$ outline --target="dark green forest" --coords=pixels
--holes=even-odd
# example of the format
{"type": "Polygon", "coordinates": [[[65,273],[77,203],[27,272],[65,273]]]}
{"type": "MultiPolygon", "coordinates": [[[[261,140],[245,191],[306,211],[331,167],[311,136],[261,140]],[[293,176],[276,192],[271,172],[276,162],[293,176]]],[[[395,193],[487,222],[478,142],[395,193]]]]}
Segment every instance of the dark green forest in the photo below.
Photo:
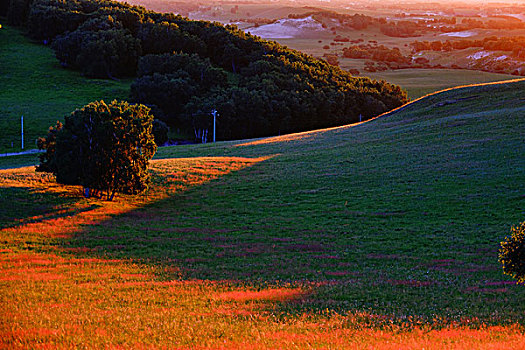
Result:
{"type": "Polygon", "coordinates": [[[407,101],[407,94],[397,86],[381,81],[354,77],[349,73],[318,59],[269,41],[245,33],[234,26],[202,21],[193,21],[179,15],[153,12],[141,7],[110,1],[88,0],[12,0],[0,8],[0,16],[6,16],[9,24],[25,27],[30,37],[52,47],[57,58],[64,67],[81,71],[87,77],[117,79],[123,77],[136,77],[131,89],[130,101],[150,106],[155,117],[178,129],[196,131],[210,129],[212,121],[210,111],[216,108],[219,112],[217,138],[223,140],[267,136],[341,125],[370,118],[399,106],[407,101]]]}

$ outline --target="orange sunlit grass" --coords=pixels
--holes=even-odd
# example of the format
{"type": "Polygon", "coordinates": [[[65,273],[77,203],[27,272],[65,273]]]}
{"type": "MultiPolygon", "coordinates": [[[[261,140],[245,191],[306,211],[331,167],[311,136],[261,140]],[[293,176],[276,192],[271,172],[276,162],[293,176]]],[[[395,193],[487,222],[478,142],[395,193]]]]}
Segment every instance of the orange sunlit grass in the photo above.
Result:
{"type": "Polygon", "coordinates": [[[251,291],[247,290],[239,291],[235,291],[223,293],[219,295],[219,299],[223,300],[244,301],[287,301],[300,298],[306,293],[300,288],[294,289],[290,289],[280,288],[278,289],[268,289],[260,291],[251,291]]]}
{"type": "MultiPolygon", "coordinates": [[[[152,163],[153,182],[149,193],[134,198],[122,197],[110,202],[83,199],[78,188],[58,185],[47,175],[35,174],[32,168],[0,171],[1,186],[22,188],[35,195],[49,194],[70,200],[65,204],[58,204],[44,212],[22,218],[2,228],[3,246],[0,250],[0,349],[68,348],[153,349],[159,348],[206,349],[318,348],[370,349],[465,349],[476,348],[499,349],[520,348],[525,342],[523,330],[517,326],[470,328],[453,324],[440,330],[422,326],[385,324],[382,328],[372,327],[367,320],[389,316],[352,312],[342,315],[331,312],[302,312],[291,314],[280,310],[282,305],[294,303],[299,305],[318,285],[308,282],[298,282],[258,287],[233,280],[217,280],[183,279],[178,266],[145,264],[129,259],[108,259],[87,247],[69,247],[56,244],[60,240],[82,231],[83,226],[102,224],[114,216],[124,214],[234,172],[253,166],[268,158],[189,158],[177,160],[159,160],[152,163]]],[[[135,211],[134,216],[146,215],[135,211]]]]}
{"type": "MultiPolygon", "coordinates": [[[[153,183],[149,191],[143,195],[135,197],[124,197],[118,198],[113,202],[101,202],[95,199],[78,201],[65,207],[57,207],[47,213],[20,219],[16,226],[0,229],[0,232],[12,238],[17,238],[12,234],[23,235],[36,235],[53,238],[64,238],[75,232],[83,225],[100,223],[116,215],[122,214],[152,202],[166,198],[170,195],[215,179],[230,172],[250,166],[268,158],[198,158],[171,160],[158,160],[152,161],[151,168],[153,175],[153,183]]],[[[27,188],[27,192],[48,193],[69,197],[80,197],[82,192],[79,186],[64,186],[56,183],[49,174],[34,172],[34,167],[20,168],[0,171],[1,187],[16,187],[27,188]]]]}
{"type": "Polygon", "coordinates": [[[303,292],[298,288],[264,289],[259,291],[233,290],[229,281],[159,281],[155,269],[123,261],[111,261],[100,259],[63,258],[52,254],[28,253],[24,254],[4,253],[1,259],[3,277],[0,281],[2,305],[0,327],[2,348],[17,348],[53,347],[56,343],[66,348],[80,344],[89,347],[130,348],[160,348],[167,344],[183,348],[258,348],[321,347],[360,349],[365,343],[368,348],[395,349],[441,348],[460,349],[474,348],[507,349],[519,349],[525,338],[522,331],[515,326],[472,329],[461,327],[451,327],[438,330],[410,327],[391,326],[384,329],[371,329],[361,326],[361,318],[368,315],[305,314],[278,319],[270,312],[273,303],[287,301],[301,296],[303,292]]]}

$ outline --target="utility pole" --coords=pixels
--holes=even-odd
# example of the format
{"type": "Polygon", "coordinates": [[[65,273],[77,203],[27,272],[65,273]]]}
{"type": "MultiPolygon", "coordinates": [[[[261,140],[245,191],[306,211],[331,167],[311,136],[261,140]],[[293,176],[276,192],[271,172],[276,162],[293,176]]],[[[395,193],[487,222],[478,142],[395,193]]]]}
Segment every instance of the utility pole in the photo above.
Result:
{"type": "Polygon", "coordinates": [[[21,117],[21,148],[23,151],[24,147],[24,129],[23,118],[23,114],[21,117]]]}
{"type": "Polygon", "coordinates": [[[214,119],[213,120],[213,141],[215,144],[216,140],[216,118],[218,114],[217,110],[215,109],[214,108],[211,112],[211,115],[212,113],[214,119]]]}

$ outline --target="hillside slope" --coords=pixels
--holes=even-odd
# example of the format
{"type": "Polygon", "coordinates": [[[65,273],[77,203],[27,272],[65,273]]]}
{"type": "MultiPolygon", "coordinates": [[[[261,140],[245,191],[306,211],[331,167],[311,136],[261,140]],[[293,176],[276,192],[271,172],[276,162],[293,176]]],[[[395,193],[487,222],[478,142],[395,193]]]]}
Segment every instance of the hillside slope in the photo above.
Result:
{"type": "Polygon", "coordinates": [[[185,209],[177,215],[200,217],[191,225],[228,229],[242,227],[230,242],[237,251],[240,242],[254,242],[265,247],[260,254],[240,265],[238,259],[223,259],[220,271],[211,264],[202,264],[192,276],[197,277],[205,271],[211,278],[224,277],[224,269],[258,271],[248,279],[336,280],[335,286],[321,288],[321,306],[329,299],[333,307],[347,309],[349,304],[395,314],[455,316],[476,315],[486,318],[522,320],[524,289],[507,284],[497,260],[498,245],[511,226],[524,219],[525,169],[525,101],[522,96],[525,86],[524,80],[512,83],[476,86],[450,90],[418,100],[399,111],[360,125],[253,141],[164,149],[159,151],[158,157],[224,156],[235,157],[271,156],[271,158],[225,180],[195,191],[190,197],[199,204],[190,210],[175,204],[176,210],[185,209]],[[280,238],[290,239],[305,248],[298,255],[290,253],[286,243],[274,243],[280,238]],[[489,296],[493,302],[490,306],[480,301],[489,296]],[[505,292],[489,290],[495,286],[505,287],[505,292]],[[413,284],[427,287],[413,288],[413,284]],[[315,256],[335,257],[320,259],[315,256]]]}
{"type": "MultiPolygon", "coordinates": [[[[390,127],[394,123],[423,127],[425,130],[419,136],[424,139],[431,130],[426,128],[426,123],[431,120],[438,124],[445,118],[455,117],[459,119],[485,115],[504,118],[508,115],[516,116],[510,123],[523,123],[523,110],[525,103],[522,94],[525,83],[525,78],[501,82],[474,84],[447,89],[426,95],[390,112],[385,113],[371,121],[367,121],[361,124],[353,124],[345,126],[254,140],[222,142],[216,144],[196,145],[188,147],[169,147],[158,149],[157,158],[211,155],[251,154],[251,146],[260,145],[254,153],[261,154],[270,154],[288,147],[292,150],[299,146],[301,152],[306,144],[313,143],[312,147],[333,147],[334,136],[340,135],[347,143],[351,144],[360,136],[368,135],[372,131],[387,137],[390,127]],[[348,138],[351,134],[353,139],[348,138]]],[[[490,130],[487,119],[478,120],[479,127],[490,130]]],[[[520,132],[518,127],[515,132],[520,132]]]]}
{"type": "Polygon", "coordinates": [[[149,194],[112,203],[82,199],[75,188],[56,185],[51,179],[28,168],[0,172],[0,196],[10,200],[1,201],[0,222],[2,230],[0,300],[5,307],[0,311],[0,318],[13,321],[0,324],[1,341],[8,347],[45,343],[99,347],[114,345],[126,347],[291,348],[331,347],[352,348],[449,348],[519,348],[523,342],[525,289],[503,275],[497,259],[498,244],[514,225],[524,220],[525,182],[525,101],[522,96],[525,80],[511,83],[456,89],[427,97],[390,114],[363,124],[273,138],[161,149],[152,165],[153,183],[149,194]]]}
{"type": "Polygon", "coordinates": [[[21,31],[5,24],[0,30],[0,101],[0,154],[21,151],[20,118],[24,115],[24,131],[25,149],[36,149],[36,139],[46,135],[47,129],[58,120],[63,121],[64,117],[76,109],[92,101],[100,99],[110,100],[117,99],[127,99],[131,80],[116,81],[112,80],[87,79],[76,72],[65,70],[59,64],[50,48],[33,42],[22,35],[21,31]]]}

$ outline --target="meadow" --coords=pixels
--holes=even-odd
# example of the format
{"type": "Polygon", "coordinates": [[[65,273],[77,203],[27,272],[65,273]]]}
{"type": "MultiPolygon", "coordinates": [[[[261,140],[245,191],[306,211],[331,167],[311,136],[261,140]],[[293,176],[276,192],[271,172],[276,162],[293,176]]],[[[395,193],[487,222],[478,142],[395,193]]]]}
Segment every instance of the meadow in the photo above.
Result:
{"type": "Polygon", "coordinates": [[[515,79],[516,77],[511,75],[460,69],[405,69],[390,71],[367,73],[370,78],[378,80],[384,80],[401,86],[407,91],[409,98],[414,99],[421,97],[434,92],[453,87],[474,84],[494,82],[515,79]]]}
{"type": "Polygon", "coordinates": [[[92,101],[100,99],[110,100],[117,99],[128,99],[131,80],[102,80],[85,78],[78,73],[61,67],[51,48],[31,41],[25,37],[21,31],[8,26],[2,26],[0,33],[0,126],[2,132],[0,139],[0,154],[21,151],[21,116],[24,116],[24,135],[25,149],[35,149],[37,137],[45,136],[49,127],[55,124],[57,120],[63,121],[66,115],[92,101]]]}
{"type": "MultiPolygon", "coordinates": [[[[280,43],[294,49],[307,53],[316,57],[322,57],[326,54],[338,56],[339,65],[343,70],[357,69],[361,72],[361,76],[367,76],[373,79],[386,81],[400,86],[407,91],[409,98],[415,99],[430,93],[457,86],[501,81],[518,78],[514,75],[463,69],[446,69],[442,68],[426,69],[405,69],[370,72],[364,71],[366,59],[350,59],[342,56],[342,46],[332,46],[327,50],[322,48],[331,41],[331,37],[321,36],[315,40],[308,38],[278,39],[280,43]]],[[[352,40],[367,38],[372,38],[381,44],[391,48],[398,47],[407,55],[410,51],[406,46],[415,38],[393,38],[385,36],[378,31],[368,30],[363,32],[359,31],[344,31],[339,34],[352,40]]],[[[456,51],[435,59],[433,63],[446,65],[452,60],[461,60],[456,51]]],[[[417,40],[435,40],[439,39],[430,35],[426,37],[418,37],[417,40]]]]}
{"type": "MultiPolygon", "coordinates": [[[[2,235],[0,254],[0,347],[11,348],[337,348],[520,349],[524,342],[525,289],[502,274],[497,258],[499,243],[524,216],[525,170],[523,134],[525,119],[524,80],[508,83],[466,87],[428,96],[389,114],[366,123],[273,138],[160,148],[151,166],[152,186],[146,194],[134,197],[120,196],[114,203],[82,198],[78,187],[59,186],[49,175],[34,173],[33,167],[0,170],[0,224],[2,235]]],[[[21,166],[26,160],[14,158],[11,162],[21,166]]]]}

